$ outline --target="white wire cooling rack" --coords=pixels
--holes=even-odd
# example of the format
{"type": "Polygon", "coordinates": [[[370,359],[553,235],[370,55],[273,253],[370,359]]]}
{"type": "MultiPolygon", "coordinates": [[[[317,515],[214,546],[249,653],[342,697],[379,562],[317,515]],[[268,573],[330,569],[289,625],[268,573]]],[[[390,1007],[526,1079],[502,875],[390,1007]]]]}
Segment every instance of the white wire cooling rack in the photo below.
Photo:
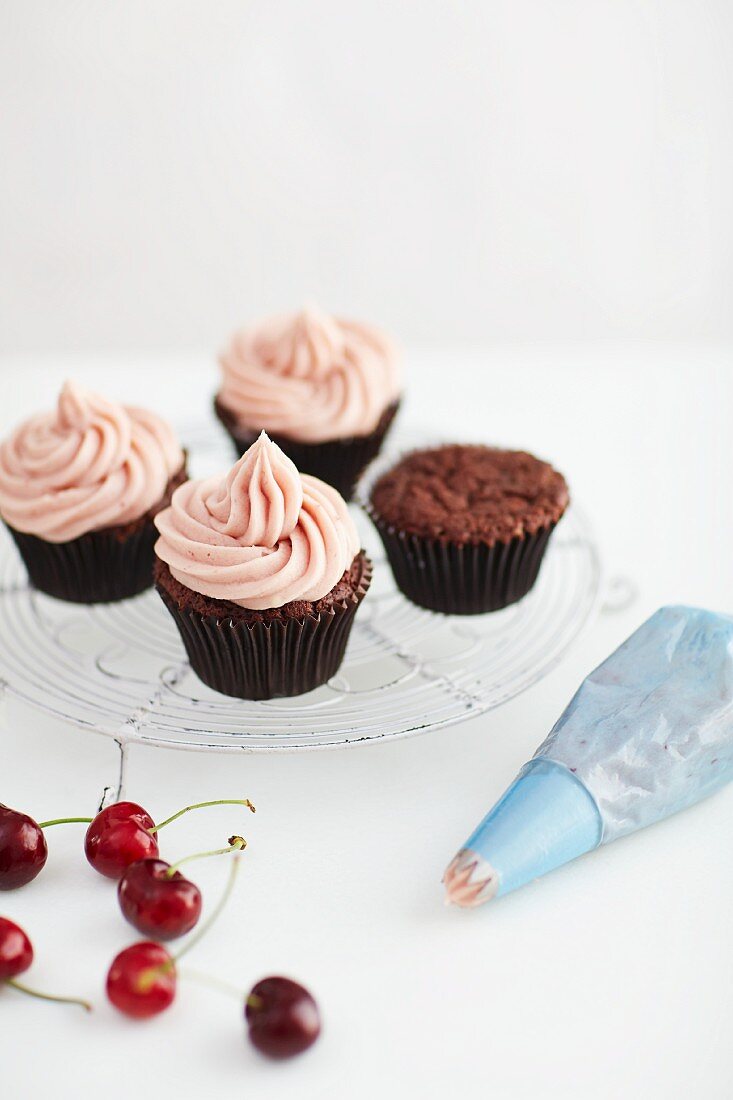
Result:
{"type": "MultiPolygon", "coordinates": [[[[396,589],[379,540],[366,516],[354,506],[364,545],[375,564],[373,585],[357,615],[343,667],[328,684],[305,696],[261,702],[240,701],[211,692],[190,669],[174,623],[154,590],[117,604],[85,606],[63,603],[31,590],[13,544],[4,531],[0,537],[0,683],[9,695],[77,726],[116,739],[122,751],[132,742],[211,751],[301,751],[382,741],[448,726],[499,706],[536,682],[558,661],[595,612],[600,592],[599,558],[588,526],[576,507],[568,512],[553,536],[536,586],[523,601],[498,613],[468,618],[440,616],[410,604],[396,589]]],[[[181,436],[189,446],[196,475],[226,468],[232,456],[215,425],[201,425],[181,436]]]]}

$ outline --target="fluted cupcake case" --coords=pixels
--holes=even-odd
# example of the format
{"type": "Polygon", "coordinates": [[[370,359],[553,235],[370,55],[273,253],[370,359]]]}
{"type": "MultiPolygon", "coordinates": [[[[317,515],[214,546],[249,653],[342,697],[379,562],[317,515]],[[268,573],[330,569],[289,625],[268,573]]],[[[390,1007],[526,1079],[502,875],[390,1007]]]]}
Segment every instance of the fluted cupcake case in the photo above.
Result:
{"type": "Polygon", "coordinates": [[[158,537],[152,517],[169,503],[173,492],[187,477],[185,467],[171,480],[161,501],[143,517],[129,524],[89,532],[67,542],[53,543],[31,534],[20,532],[5,524],[16,544],[33,586],[48,595],[70,602],[89,604],[100,602],[114,602],[137,595],[152,586],[155,542],[158,537]]]}
{"type": "Polygon", "coordinates": [[[544,554],[555,524],[548,525],[535,533],[504,542],[460,544],[446,540],[430,539],[399,530],[383,520],[372,508],[368,510],[381,538],[398,587],[415,604],[437,612],[456,615],[471,615],[497,611],[523,598],[533,587],[537,579],[544,554]]]}
{"type": "MultiPolygon", "coordinates": [[[[396,400],[386,408],[374,430],[365,435],[313,443],[300,441],[274,432],[269,436],[296,465],[301,472],[310,474],[333,486],[348,501],[352,499],[357,482],[365,469],[378,455],[397,414],[400,402],[396,400]]],[[[240,426],[234,414],[217,397],[214,402],[215,412],[231,438],[237,455],[243,454],[257,439],[260,431],[250,431],[240,426]]]]}
{"type": "Polygon", "coordinates": [[[304,694],[326,683],[338,670],[342,662],[356,612],[370,585],[372,572],[371,562],[361,553],[359,560],[359,575],[351,593],[330,602],[330,606],[301,615],[278,618],[258,618],[225,601],[208,601],[211,613],[204,613],[176,598],[171,588],[169,570],[159,561],[156,567],[156,588],[177,625],[193,670],[206,685],[226,695],[255,700],[304,694]]]}
{"type": "Polygon", "coordinates": [[[20,553],[33,586],[46,594],[66,601],[87,604],[116,601],[134,596],[151,587],[154,561],[154,549],[157,533],[151,518],[137,524],[90,532],[68,542],[52,543],[33,535],[20,532],[8,527],[20,553]]]}

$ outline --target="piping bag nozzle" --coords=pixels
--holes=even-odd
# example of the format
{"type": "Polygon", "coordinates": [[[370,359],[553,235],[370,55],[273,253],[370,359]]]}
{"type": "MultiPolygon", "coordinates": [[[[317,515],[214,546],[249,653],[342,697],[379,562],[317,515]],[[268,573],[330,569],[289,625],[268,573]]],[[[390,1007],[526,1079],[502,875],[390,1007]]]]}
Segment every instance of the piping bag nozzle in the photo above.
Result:
{"type": "Polygon", "coordinates": [[[446,902],[463,907],[474,907],[512,890],[597,847],[602,838],[602,824],[598,807],[586,788],[566,767],[537,757],[529,762],[478,827],[445,872],[446,902]]]}

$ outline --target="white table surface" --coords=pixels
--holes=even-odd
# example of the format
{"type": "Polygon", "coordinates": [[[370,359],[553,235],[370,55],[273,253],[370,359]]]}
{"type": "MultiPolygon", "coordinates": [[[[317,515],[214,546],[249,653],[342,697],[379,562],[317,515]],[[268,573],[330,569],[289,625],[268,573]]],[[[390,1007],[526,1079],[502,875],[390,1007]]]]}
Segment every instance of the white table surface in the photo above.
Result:
{"type": "MultiPolygon", "coordinates": [[[[729,348],[636,346],[490,349],[484,352],[415,351],[408,356],[410,397],[403,419],[407,425],[434,424],[445,434],[523,446],[557,462],[594,522],[608,572],[634,577],[640,596],[630,610],[602,616],[546,680],[504,708],[463,725],[391,744],[306,755],[222,757],[132,746],[127,794],[159,818],[189,801],[247,795],[258,805],[256,818],[227,808],[190,815],[166,833],[162,851],[170,858],[216,843],[241,826],[250,840],[234,900],[211,936],[191,955],[191,965],[245,987],[270,972],[286,973],[308,984],[320,1002],[326,1027],[311,1053],[288,1064],[269,1064],[246,1044],[239,1003],[189,980],[169,1013],[148,1024],[129,1023],[106,1005],[101,988],[110,958],[136,935],[121,919],[111,884],[92,873],[81,854],[83,827],[69,826],[49,832],[50,859],[41,877],[21,891],[0,895],[0,911],[25,926],[37,947],[29,982],[91,997],[96,1013],[35,1003],[9,990],[0,994],[0,1095],[13,1099],[258,1096],[281,1100],[441,1097],[447,1093],[473,1098],[728,1098],[733,1092],[733,936],[733,788],[656,827],[593,854],[478,912],[444,909],[440,879],[444,865],[549,728],[583,676],[657,606],[670,601],[733,609],[732,373],[729,348]]],[[[115,745],[10,704],[0,742],[0,799],[39,818],[92,813],[102,788],[116,776],[115,745]]],[[[182,420],[209,401],[216,373],[205,355],[185,361],[151,355],[0,361],[0,431],[52,399],[64,374],[182,420]]],[[[191,873],[211,902],[219,894],[227,869],[213,860],[191,873]]]]}

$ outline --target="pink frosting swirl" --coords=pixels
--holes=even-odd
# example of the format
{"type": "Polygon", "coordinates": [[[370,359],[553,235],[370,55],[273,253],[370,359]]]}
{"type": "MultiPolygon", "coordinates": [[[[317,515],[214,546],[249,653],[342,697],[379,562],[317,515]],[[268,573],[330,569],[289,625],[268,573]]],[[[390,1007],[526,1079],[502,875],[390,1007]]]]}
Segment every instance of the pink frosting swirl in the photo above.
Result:
{"type": "Polygon", "coordinates": [[[358,534],[345,502],[334,489],[312,476],[300,475],[291,460],[263,433],[223,479],[219,476],[186,482],[175,491],[170,506],[154,518],[160,535],[155,548],[158,557],[167,563],[173,576],[189,589],[212,598],[226,600],[252,610],[273,609],[295,600],[314,601],[326,595],[338,582],[360,549],[358,534]]]}
{"type": "Polygon", "coordinates": [[[398,355],[388,338],[374,328],[309,309],[296,314],[272,318],[237,333],[220,357],[223,380],[218,399],[237,417],[241,426],[253,430],[263,429],[304,442],[318,442],[369,434],[377,425],[383,412],[400,394],[398,355]]]}
{"type": "Polygon", "coordinates": [[[70,541],[90,531],[131,522],[148,512],[163,496],[170,478],[183,467],[184,455],[171,428],[164,421],[144,409],[123,406],[86,391],[71,381],[65,383],[54,411],[37,415],[22,423],[0,446],[0,515],[11,527],[55,543],[70,541]]]}

